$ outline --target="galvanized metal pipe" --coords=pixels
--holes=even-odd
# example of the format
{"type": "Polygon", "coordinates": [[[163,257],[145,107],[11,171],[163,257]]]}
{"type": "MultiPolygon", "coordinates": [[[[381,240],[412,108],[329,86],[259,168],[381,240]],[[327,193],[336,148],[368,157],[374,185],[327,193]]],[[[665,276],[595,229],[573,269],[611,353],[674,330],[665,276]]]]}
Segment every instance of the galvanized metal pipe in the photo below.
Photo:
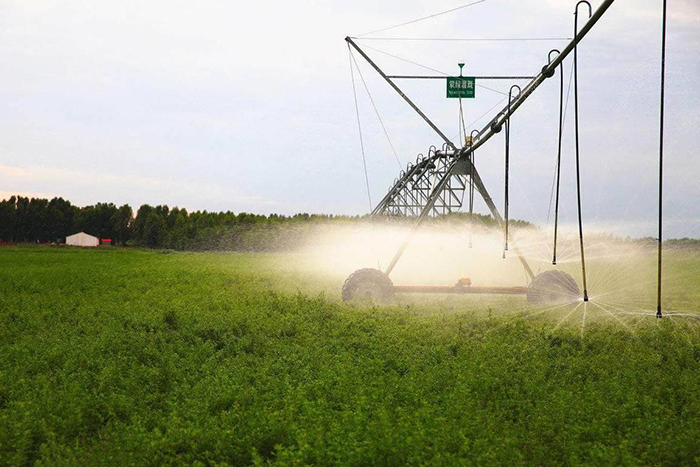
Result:
{"type": "Polygon", "coordinates": [[[613,4],[614,0],[604,0],[600,6],[593,14],[573,40],[565,47],[557,57],[545,66],[542,70],[523,90],[520,96],[514,101],[510,107],[506,106],[497,116],[494,120],[485,126],[480,132],[479,143],[471,147],[470,150],[474,150],[486,143],[497,132],[491,131],[494,126],[500,127],[506,119],[510,117],[525,101],[544,80],[553,75],[556,68],[574,49],[575,46],[582,40],[608,9],[613,4]]]}
{"type": "MultiPolygon", "coordinates": [[[[390,85],[428,124],[449,146],[455,150],[458,154],[443,178],[437,185],[411,230],[407,238],[399,249],[386,270],[387,276],[393,270],[407,247],[413,234],[422,223],[433,207],[440,193],[447,183],[450,177],[458,159],[471,153],[483,145],[495,134],[499,132],[503,122],[513,114],[545,79],[553,75],[556,68],[587,34],[612,4],[615,0],[604,0],[600,7],[598,8],[576,36],[562,51],[554,60],[547,64],[537,76],[527,85],[516,99],[502,110],[493,121],[482,129],[479,133],[479,142],[458,150],[455,146],[437,127],[366,54],[349,36],[345,38],[390,85]]],[[[497,222],[502,226],[502,219],[481,180],[476,169],[472,167],[473,175],[478,184],[476,186],[497,222]]],[[[534,274],[522,255],[518,253],[519,258],[531,278],[534,278],[534,274]]]]}

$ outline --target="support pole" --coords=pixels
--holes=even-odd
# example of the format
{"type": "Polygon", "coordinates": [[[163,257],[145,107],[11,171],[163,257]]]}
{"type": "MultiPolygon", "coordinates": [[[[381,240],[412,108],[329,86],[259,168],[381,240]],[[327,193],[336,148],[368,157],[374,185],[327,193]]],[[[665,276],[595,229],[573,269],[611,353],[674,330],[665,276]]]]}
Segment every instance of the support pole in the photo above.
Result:
{"type": "Polygon", "coordinates": [[[663,250],[662,246],[663,236],[663,217],[662,213],[663,205],[663,161],[664,139],[664,118],[665,96],[665,68],[666,34],[667,0],[663,0],[662,29],[661,72],[660,109],[659,149],[659,179],[658,202],[658,237],[657,292],[657,309],[656,318],[662,318],[662,255],[663,250]]]}
{"type": "MultiPolygon", "coordinates": [[[[575,112],[575,139],[576,161],[577,194],[578,212],[578,223],[580,246],[580,253],[582,269],[583,293],[583,301],[589,301],[586,276],[584,244],[582,222],[581,192],[580,171],[579,136],[578,101],[577,60],[577,48],[575,44],[574,49],[574,72],[575,112]]],[[[585,0],[581,0],[576,4],[574,31],[574,38],[577,34],[578,8],[582,4],[589,6],[589,15],[591,11],[591,6],[589,2],[585,0]]]]}
{"type": "Polygon", "coordinates": [[[504,260],[506,257],[506,252],[508,249],[509,221],[509,150],[510,128],[510,119],[507,119],[504,124],[505,130],[505,169],[504,192],[504,214],[505,218],[504,241],[504,247],[502,257],[504,260]]]}
{"type": "MultiPolygon", "coordinates": [[[[506,255],[505,251],[508,251],[509,231],[509,164],[510,156],[509,158],[510,140],[510,127],[511,129],[510,117],[508,117],[505,122],[505,191],[504,195],[505,203],[504,209],[505,221],[505,228],[504,245],[503,258],[505,259],[506,255]]],[[[516,88],[519,96],[521,89],[518,85],[513,85],[510,89],[508,95],[508,110],[510,110],[510,105],[512,98],[514,89],[516,88]]]]}

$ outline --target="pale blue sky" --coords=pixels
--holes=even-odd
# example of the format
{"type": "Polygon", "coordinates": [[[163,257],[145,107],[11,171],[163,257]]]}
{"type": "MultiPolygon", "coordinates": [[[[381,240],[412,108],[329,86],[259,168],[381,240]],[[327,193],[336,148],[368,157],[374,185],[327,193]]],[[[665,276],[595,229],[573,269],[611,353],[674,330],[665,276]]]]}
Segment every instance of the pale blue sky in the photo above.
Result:
{"type": "MultiPolygon", "coordinates": [[[[15,193],[44,196],[60,195],[82,205],[98,202],[167,204],[196,209],[291,213],[306,212],[357,214],[368,211],[350,81],[346,35],[356,35],[464,4],[450,0],[385,2],[363,0],[316,2],[130,1],[116,2],[3,0],[0,5],[0,165],[0,197],[15,193]]],[[[584,217],[597,225],[624,224],[623,231],[654,234],[661,0],[617,0],[580,47],[581,144],[584,182],[584,217]]],[[[700,7],[695,0],[671,0],[669,17],[667,101],[667,215],[670,236],[700,235],[699,143],[696,134],[700,125],[700,7]]],[[[556,152],[558,79],[550,79],[514,116],[512,129],[511,216],[545,224],[556,152]]],[[[489,0],[473,7],[380,34],[375,37],[559,37],[572,35],[574,1],[489,0]]],[[[447,72],[457,72],[456,62],[465,61],[467,74],[532,74],[540,69],[550,48],[564,46],[564,42],[410,42],[362,41],[368,45],[447,72]]],[[[440,139],[362,62],[362,70],[403,165],[440,139]]],[[[400,171],[361,85],[358,90],[373,200],[378,200],[400,171]]],[[[406,92],[451,136],[457,133],[457,102],[444,98],[444,82],[404,83],[406,92]]],[[[502,203],[503,135],[497,136],[476,157],[482,176],[498,203],[502,203]]],[[[562,201],[564,222],[575,219],[571,125],[566,126],[562,201]]],[[[468,123],[503,98],[480,87],[475,100],[464,103],[468,123]]],[[[391,73],[430,73],[368,49],[380,65],[391,73]]],[[[507,92],[508,83],[490,82],[485,85],[507,92]]]]}

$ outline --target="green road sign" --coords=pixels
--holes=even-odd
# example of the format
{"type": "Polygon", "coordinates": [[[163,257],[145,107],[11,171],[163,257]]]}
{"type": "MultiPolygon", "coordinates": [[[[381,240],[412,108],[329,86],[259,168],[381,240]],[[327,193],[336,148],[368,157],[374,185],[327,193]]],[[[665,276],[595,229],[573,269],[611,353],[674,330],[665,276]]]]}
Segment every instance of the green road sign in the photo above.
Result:
{"type": "Polygon", "coordinates": [[[446,77],[446,98],[475,98],[475,77],[446,77]]]}

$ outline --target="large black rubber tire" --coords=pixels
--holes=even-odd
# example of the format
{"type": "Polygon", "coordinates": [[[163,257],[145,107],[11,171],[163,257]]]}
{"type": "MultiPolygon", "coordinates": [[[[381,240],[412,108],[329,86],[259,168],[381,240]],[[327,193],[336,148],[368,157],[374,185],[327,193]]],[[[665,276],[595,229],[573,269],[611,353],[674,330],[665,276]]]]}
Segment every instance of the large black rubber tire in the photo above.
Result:
{"type": "Polygon", "coordinates": [[[537,275],[528,288],[527,297],[528,302],[537,303],[572,303],[578,301],[581,297],[581,292],[574,278],[568,274],[557,270],[550,270],[537,275]]]}
{"type": "Polygon", "coordinates": [[[387,275],[376,269],[366,268],[353,272],[346,280],[342,289],[342,297],[343,301],[364,301],[379,304],[391,302],[394,298],[394,292],[393,283],[387,275]]]}

